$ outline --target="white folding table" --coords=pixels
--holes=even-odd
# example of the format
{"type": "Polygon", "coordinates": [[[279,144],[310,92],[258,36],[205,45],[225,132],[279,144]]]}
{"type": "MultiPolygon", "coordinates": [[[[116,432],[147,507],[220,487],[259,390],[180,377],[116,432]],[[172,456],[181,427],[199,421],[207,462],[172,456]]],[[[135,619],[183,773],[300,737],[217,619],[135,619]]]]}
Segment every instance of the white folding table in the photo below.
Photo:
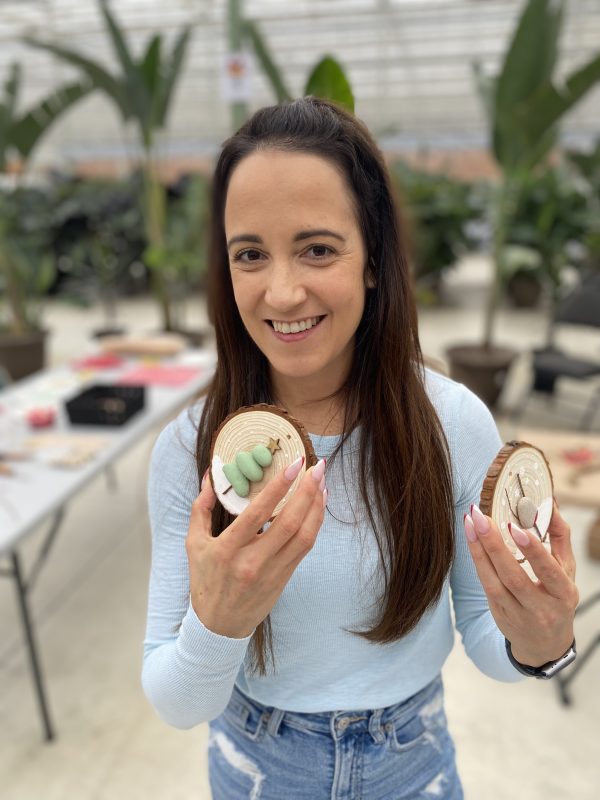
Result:
{"type": "MultiPolygon", "coordinates": [[[[196,367],[198,371],[179,386],[146,386],[144,408],[119,427],[70,425],[63,402],[91,384],[111,384],[137,363],[129,359],[117,369],[83,373],[68,366],[43,371],[0,391],[0,417],[6,419],[10,413],[15,420],[23,416],[28,405],[40,404],[52,398],[58,410],[57,421],[46,435],[82,438],[91,434],[105,440],[101,449],[88,461],[77,468],[61,469],[35,458],[10,463],[15,476],[0,476],[0,556],[8,560],[7,569],[0,569],[0,576],[12,578],[16,585],[21,619],[46,740],[54,739],[54,730],[50,717],[33,625],[28,605],[28,595],[56,537],[69,500],[102,472],[107,470],[148,432],[166,422],[194,399],[209,382],[213,374],[216,361],[214,351],[185,351],[182,356],[160,363],[196,367]],[[18,550],[24,539],[46,522],[50,523],[37,556],[27,576],[23,572],[18,550]]],[[[3,438],[0,430],[0,454],[8,442],[8,432],[5,426],[3,438]]]]}

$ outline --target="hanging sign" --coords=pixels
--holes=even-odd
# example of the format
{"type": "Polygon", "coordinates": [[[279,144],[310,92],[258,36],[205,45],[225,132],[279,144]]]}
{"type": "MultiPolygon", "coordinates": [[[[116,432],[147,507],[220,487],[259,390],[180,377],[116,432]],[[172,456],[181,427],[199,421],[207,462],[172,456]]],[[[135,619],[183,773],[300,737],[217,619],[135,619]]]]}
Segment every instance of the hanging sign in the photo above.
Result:
{"type": "Polygon", "coordinates": [[[250,53],[240,52],[226,54],[224,58],[221,79],[221,92],[223,99],[229,102],[246,102],[251,100],[253,92],[252,77],[252,61],[250,53]]]}

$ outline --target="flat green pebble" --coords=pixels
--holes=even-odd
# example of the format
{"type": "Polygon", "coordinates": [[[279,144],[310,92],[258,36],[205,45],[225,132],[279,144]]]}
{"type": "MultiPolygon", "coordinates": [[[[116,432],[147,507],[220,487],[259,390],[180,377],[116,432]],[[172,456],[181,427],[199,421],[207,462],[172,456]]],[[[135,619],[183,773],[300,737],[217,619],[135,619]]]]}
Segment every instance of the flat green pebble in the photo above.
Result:
{"type": "Polygon", "coordinates": [[[249,495],[250,487],[249,481],[245,477],[240,470],[235,464],[225,464],[223,467],[223,472],[231,484],[236,494],[241,497],[246,497],[249,495]]]}
{"type": "Polygon", "coordinates": [[[260,481],[263,476],[263,470],[256,462],[253,457],[252,454],[246,451],[241,451],[236,456],[236,465],[247,479],[253,482],[260,481]]]}
{"type": "Polygon", "coordinates": [[[262,467],[267,467],[271,465],[272,461],[272,455],[270,450],[266,446],[262,445],[257,445],[252,451],[252,456],[257,463],[262,467]]]}

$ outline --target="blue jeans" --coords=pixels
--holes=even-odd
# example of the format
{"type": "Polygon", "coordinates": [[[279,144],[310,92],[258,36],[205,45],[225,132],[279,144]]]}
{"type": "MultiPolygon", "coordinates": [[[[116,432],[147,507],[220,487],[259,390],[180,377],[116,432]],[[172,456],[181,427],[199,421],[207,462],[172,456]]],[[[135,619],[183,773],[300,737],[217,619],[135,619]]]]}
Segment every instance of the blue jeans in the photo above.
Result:
{"type": "Polygon", "coordinates": [[[443,682],[439,677],[408,700],[390,707],[363,711],[342,711],[318,713],[296,713],[263,706],[248,698],[236,688],[225,711],[210,724],[208,763],[213,800],[383,800],[463,800],[463,791],[456,771],[454,746],[448,731],[443,705],[443,682]]]}

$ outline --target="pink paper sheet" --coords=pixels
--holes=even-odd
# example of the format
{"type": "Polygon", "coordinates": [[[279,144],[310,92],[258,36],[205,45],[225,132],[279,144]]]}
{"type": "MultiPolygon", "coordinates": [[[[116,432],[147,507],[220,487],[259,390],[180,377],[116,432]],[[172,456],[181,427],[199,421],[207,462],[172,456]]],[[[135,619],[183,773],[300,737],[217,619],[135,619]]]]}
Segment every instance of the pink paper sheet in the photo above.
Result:
{"type": "Polygon", "coordinates": [[[127,372],[118,379],[117,383],[121,385],[138,385],[172,387],[177,387],[183,385],[201,372],[201,368],[197,367],[183,366],[152,365],[150,366],[141,366],[133,368],[127,372]]]}

